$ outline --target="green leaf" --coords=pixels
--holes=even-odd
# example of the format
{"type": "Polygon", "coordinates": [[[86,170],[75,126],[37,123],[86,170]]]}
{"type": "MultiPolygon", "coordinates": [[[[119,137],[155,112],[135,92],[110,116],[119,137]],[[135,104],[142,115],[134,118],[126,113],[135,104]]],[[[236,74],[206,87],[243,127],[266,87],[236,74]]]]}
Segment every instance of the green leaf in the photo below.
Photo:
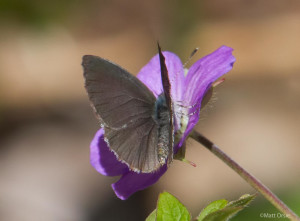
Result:
{"type": "Polygon", "coordinates": [[[250,195],[251,194],[246,194],[242,196],[238,199],[239,200],[229,202],[227,206],[228,207],[245,207],[251,203],[254,199],[256,196],[256,194],[250,195]]]}
{"type": "Polygon", "coordinates": [[[145,221],[156,221],[156,208],[154,211],[150,213],[150,214],[146,219],[145,221]]]}
{"type": "Polygon", "coordinates": [[[241,210],[245,208],[256,196],[257,195],[253,195],[245,194],[237,200],[228,203],[228,201],[226,200],[218,200],[211,203],[204,209],[202,211],[196,220],[201,221],[226,221],[228,220],[237,213],[241,210]]]}
{"type": "Polygon", "coordinates": [[[201,212],[197,219],[199,220],[197,221],[202,221],[205,217],[211,213],[215,212],[216,211],[224,208],[228,203],[228,201],[224,199],[220,199],[222,200],[218,200],[211,203],[201,211],[201,212]]]}
{"type": "Polygon", "coordinates": [[[190,213],[189,212],[184,205],[179,202],[176,198],[167,192],[164,192],[160,194],[157,206],[156,221],[190,221],[191,217],[190,213]]]}
{"type": "Polygon", "coordinates": [[[238,212],[244,208],[242,207],[232,207],[228,208],[226,207],[222,209],[209,214],[202,220],[205,221],[226,221],[228,220],[238,212]]]}

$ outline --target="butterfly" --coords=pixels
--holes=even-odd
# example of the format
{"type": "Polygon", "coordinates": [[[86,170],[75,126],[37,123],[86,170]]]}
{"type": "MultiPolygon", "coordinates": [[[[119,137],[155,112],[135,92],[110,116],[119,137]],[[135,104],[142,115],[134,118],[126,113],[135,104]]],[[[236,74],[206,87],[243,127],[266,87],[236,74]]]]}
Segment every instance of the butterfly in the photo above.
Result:
{"type": "Polygon", "coordinates": [[[156,171],[167,163],[169,165],[173,159],[174,128],[173,105],[171,95],[171,86],[165,61],[165,58],[158,43],[158,48],[161,71],[161,76],[163,92],[156,98],[150,89],[144,83],[121,67],[112,62],[97,56],[89,55],[83,56],[82,64],[84,71],[85,87],[92,106],[100,122],[101,126],[104,130],[104,138],[110,150],[114,152],[118,160],[126,164],[130,170],[139,173],[150,173],[156,171]]]}

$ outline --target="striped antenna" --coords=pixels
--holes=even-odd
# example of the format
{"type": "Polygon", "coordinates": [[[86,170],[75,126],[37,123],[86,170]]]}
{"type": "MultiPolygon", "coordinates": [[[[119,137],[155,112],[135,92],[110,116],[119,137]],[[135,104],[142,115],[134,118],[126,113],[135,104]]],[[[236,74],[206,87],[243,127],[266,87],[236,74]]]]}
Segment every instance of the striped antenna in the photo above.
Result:
{"type": "Polygon", "coordinates": [[[184,67],[189,63],[192,58],[196,53],[199,49],[200,48],[195,48],[190,55],[188,59],[184,64],[183,67],[184,67]]]}

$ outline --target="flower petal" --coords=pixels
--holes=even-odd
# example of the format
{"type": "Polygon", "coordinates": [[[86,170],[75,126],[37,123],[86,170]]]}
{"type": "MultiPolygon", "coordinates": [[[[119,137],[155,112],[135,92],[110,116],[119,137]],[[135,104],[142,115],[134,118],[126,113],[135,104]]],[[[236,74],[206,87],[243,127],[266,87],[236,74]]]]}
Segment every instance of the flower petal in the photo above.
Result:
{"type": "Polygon", "coordinates": [[[165,173],[167,169],[167,165],[162,166],[157,172],[153,173],[136,173],[131,171],[123,175],[120,179],[120,180],[113,184],[112,183],[112,187],[119,199],[125,200],[129,197],[134,193],[140,190],[142,190],[152,185],[159,180],[160,177],[165,173]]]}
{"type": "Polygon", "coordinates": [[[193,64],[189,70],[187,75],[186,82],[187,89],[185,93],[185,102],[191,105],[201,101],[205,91],[206,91],[208,86],[209,86],[220,77],[229,71],[232,67],[235,60],[234,56],[232,54],[233,49],[226,46],[223,46],[218,49],[212,53],[204,57],[193,64]]]}
{"type": "Polygon", "coordinates": [[[104,140],[104,130],[100,129],[96,134],[90,145],[90,161],[92,166],[100,173],[107,176],[116,176],[121,175],[129,171],[127,165],[118,161],[116,157],[112,151],[111,152],[109,148],[104,140]]]}
{"type": "Polygon", "coordinates": [[[188,125],[183,137],[179,143],[180,147],[186,137],[197,123],[199,119],[199,113],[201,102],[205,94],[210,87],[213,82],[226,73],[231,70],[234,62],[235,62],[235,58],[232,54],[233,49],[227,46],[223,46],[218,49],[212,53],[202,58],[192,65],[188,72],[185,84],[186,90],[184,96],[184,104],[187,105],[193,106],[190,111],[190,113],[197,112],[190,116],[188,125]]]}
{"type": "MultiPolygon", "coordinates": [[[[181,101],[184,89],[184,82],[185,80],[183,66],[181,61],[177,55],[171,52],[165,51],[163,53],[169,76],[171,83],[171,96],[174,101],[181,101]]],[[[161,71],[159,58],[158,53],[141,69],[137,76],[154,94],[156,97],[162,93],[163,91],[161,79],[161,71]]]]}

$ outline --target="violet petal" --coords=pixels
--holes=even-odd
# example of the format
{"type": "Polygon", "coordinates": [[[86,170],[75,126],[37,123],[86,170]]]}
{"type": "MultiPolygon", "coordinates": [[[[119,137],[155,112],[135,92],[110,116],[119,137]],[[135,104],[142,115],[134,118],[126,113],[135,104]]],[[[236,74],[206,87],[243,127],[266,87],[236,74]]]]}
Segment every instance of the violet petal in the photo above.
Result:
{"type": "Polygon", "coordinates": [[[92,166],[100,173],[107,176],[116,176],[121,175],[125,173],[129,170],[126,164],[122,163],[123,162],[118,161],[115,155],[109,148],[104,140],[104,131],[105,130],[102,129],[98,130],[92,141],[90,145],[90,161],[92,166]]]}
{"type": "MultiPolygon", "coordinates": [[[[182,100],[182,97],[184,89],[184,83],[185,79],[184,74],[182,63],[178,56],[172,52],[164,51],[163,54],[165,58],[165,62],[168,70],[169,77],[171,84],[171,96],[174,101],[178,101],[182,100]]],[[[162,93],[163,91],[161,79],[161,74],[160,63],[158,53],[141,69],[137,76],[153,93],[156,97],[162,93]]]]}
{"type": "Polygon", "coordinates": [[[186,79],[185,85],[186,89],[184,96],[184,104],[186,105],[195,106],[190,110],[190,114],[191,113],[196,111],[196,113],[190,116],[188,125],[186,130],[178,145],[181,146],[186,137],[197,123],[199,119],[199,113],[201,102],[206,92],[211,86],[211,84],[215,81],[220,77],[232,69],[235,58],[232,54],[233,49],[226,46],[222,46],[212,53],[202,58],[192,65],[188,72],[186,79]]]}
{"type": "Polygon", "coordinates": [[[160,177],[165,173],[167,169],[167,165],[162,166],[157,172],[153,173],[136,173],[131,171],[123,175],[120,179],[120,180],[113,184],[112,185],[113,190],[120,199],[125,200],[129,197],[134,193],[140,190],[142,190],[152,185],[159,180],[160,177]]]}

